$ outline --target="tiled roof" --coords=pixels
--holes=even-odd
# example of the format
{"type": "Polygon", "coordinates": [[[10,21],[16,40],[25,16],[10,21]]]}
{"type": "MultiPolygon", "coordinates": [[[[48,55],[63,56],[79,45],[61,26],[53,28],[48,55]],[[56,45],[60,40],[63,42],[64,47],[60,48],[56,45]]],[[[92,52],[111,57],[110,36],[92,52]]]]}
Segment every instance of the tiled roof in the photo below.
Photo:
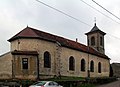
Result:
{"type": "Polygon", "coordinates": [[[105,55],[100,53],[92,48],[82,44],[78,42],[67,39],[62,37],[58,36],[48,33],[35,29],[28,27],[27,27],[20,32],[8,40],[10,42],[15,40],[19,38],[19,39],[24,38],[30,38],[41,39],[49,41],[56,43],[58,43],[56,42],[60,43],[61,46],[70,48],[76,50],[92,54],[98,56],[108,59],[110,59],[105,55]]]}
{"type": "Polygon", "coordinates": [[[36,51],[20,51],[17,50],[10,52],[14,55],[38,55],[38,52],[36,51]]]}

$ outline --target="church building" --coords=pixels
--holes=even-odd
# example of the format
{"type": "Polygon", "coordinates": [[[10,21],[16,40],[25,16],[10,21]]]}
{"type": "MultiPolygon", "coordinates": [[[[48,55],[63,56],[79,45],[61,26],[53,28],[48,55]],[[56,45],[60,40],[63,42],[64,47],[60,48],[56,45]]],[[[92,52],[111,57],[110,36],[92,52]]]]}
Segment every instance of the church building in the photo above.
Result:
{"type": "Polygon", "coordinates": [[[10,43],[10,52],[7,53],[0,56],[0,79],[30,79],[35,80],[40,78],[42,79],[46,78],[50,78],[62,76],[75,77],[109,77],[110,69],[110,59],[106,54],[105,56],[104,41],[104,37],[105,33],[98,28],[95,23],[94,27],[87,33],[86,32],[87,38],[87,46],[77,41],[75,41],[59,36],[55,35],[29,27],[28,26],[14,36],[8,40],[10,43]]]}

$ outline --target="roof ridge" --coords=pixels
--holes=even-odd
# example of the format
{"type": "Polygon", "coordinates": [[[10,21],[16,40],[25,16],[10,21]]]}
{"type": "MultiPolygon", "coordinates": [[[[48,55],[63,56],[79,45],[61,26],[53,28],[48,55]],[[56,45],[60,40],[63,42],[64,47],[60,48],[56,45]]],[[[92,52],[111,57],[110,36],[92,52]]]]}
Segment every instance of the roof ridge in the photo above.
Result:
{"type": "MultiPolygon", "coordinates": [[[[61,36],[56,35],[51,33],[46,32],[33,28],[30,27],[32,30],[44,33],[51,35],[55,37],[61,38],[66,40],[70,41],[81,44],[82,45],[87,46],[79,42],[77,42],[73,40],[65,38],[61,36]]],[[[35,31],[35,33],[36,33],[36,32],[35,31]]]]}
{"type": "Polygon", "coordinates": [[[18,33],[8,40],[10,42],[15,39],[17,39],[21,37],[25,37],[25,35],[27,36],[27,33],[29,38],[31,34],[31,36],[34,35],[35,37],[39,37],[33,30],[33,28],[27,26],[27,27],[22,30],[18,33]],[[26,33],[26,34],[23,34],[23,32],[26,33]],[[30,30],[27,30],[28,29],[30,30]]]}
{"type": "MultiPolygon", "coordinates": [[[[34,30],[36,30],[38,29],[34,29],[28,26],[26,27],[33,31],[33,33],[37,35],[38,36],[34,30]]],[[[38,30],[38,31],[39,31],[40,30],[38,30]]]]}

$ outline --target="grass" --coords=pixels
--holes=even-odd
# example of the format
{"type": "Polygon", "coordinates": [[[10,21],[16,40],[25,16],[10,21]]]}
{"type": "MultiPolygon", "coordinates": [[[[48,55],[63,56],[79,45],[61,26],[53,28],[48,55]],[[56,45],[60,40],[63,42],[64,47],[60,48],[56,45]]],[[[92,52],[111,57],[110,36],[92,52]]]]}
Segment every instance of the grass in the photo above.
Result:
{"type": "Polygon", "coordinates": [[[86,83],[87,84],[82,84],[78,87],[95,87],[95,85],[94,84],[90,84],[86,83]]]}
{"type": "Polygon", "coordinates": [[[52,78],[46,80],[59,81],[85,81],[85,78],[79,77],[69,77],[64,76],[57,78],[52,78]]]}

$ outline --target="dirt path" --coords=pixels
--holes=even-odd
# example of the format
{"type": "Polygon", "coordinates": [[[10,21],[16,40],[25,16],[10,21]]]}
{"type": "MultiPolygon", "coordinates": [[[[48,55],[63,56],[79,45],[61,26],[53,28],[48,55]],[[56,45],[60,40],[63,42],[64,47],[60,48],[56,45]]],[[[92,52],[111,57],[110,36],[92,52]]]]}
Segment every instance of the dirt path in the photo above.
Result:
{"type": "Polygon", "coordinates": [[[98,86],[95,87],[120,87],[120,80],[116,81],[111,83],[98,86]]]}

